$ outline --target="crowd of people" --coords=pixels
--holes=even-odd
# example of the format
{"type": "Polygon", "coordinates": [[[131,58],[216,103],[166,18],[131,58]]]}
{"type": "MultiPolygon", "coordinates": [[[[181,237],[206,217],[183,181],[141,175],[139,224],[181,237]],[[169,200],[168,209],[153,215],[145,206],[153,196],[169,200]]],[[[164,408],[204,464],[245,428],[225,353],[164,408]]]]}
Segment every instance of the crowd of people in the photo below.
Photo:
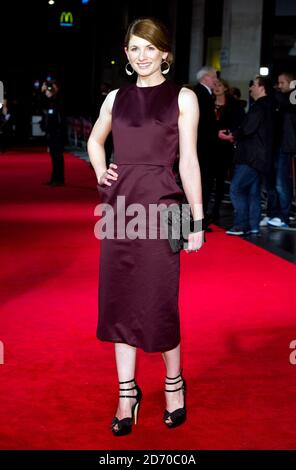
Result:
{"type": "Polygon", "coordinates": [[[251,103],[247,112],[245,108],[246,102],[241,101],[239,90],[230,88],[228,83],[216,74],[216,70],[206,66],[197,72],[197,84],[194,88],[198,98],[200,110],[200,120],[198,130],[198,153],[201,169],[203,192],[203,203],[207,221],[207,231],[211,222],[219,220],[221,202],[224,195],[224,182],[227,175],[231,181],[230,196],[234,211],[234,224],[226,233],[230,235],[259,235],[261,226],[288,227],[293,195],[293,158],[296,153],[296,107],[291,98],[296,82],[293,74],[285,72],[279,74],[276,86],[269,77],[257,76],[250,84],[250,95],[251,103]],[[262,190],[264,186],[267,196],[266,216],[262,217],[262,190]],[[214,203],[209,211],[211,191],[214,191],[214,203]]]}
{"type": "MultiPolygon", "coordinates": [[[[289,99],[295,88],[295,78],[292,73],[284,71],[278,75],[275,85],[269,77],[258,76],[249,82],[249,101],[242,100],[240,89],[233,87],[217,73],[213,67],[204,66],[197,73],[197,82],[195,86],[188,85],[197,95],[200,113],[198,130],[197,149],[202,179],[203,201],[206,231],[211,231],[210,223],[219,223],[221,216],[221,204],[228,190],[227,180],[231,182],[229,193],[234,211],[233,225],[226,233],[230,235],[259,235],[261,226],[269,226],[283,228],[288,227],[293,195],[293,158],[296,153],[296,107],[289,99]],[[266,211],[262,211],[262,198],[264,188],[266,211]]],[[[108,161],[112,161],[112,141],[109,137],[106,147],[108,157],[108,161]]]]}

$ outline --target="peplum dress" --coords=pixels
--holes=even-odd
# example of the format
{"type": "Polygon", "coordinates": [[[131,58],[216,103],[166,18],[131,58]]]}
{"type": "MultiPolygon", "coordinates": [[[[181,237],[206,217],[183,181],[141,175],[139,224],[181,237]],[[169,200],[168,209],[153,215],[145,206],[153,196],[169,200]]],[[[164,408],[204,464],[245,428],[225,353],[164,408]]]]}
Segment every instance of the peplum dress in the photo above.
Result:
{"type": "Polygon", "coordinates": [[[184,200],[184,192],[177,183],[174,168],[179,156],[179,144],[178,121],[179,114],[178,97],[181,87],[168,80],[158,85],[147,87],[138,87],[135,83],[119,89],[116,95],[112,111],[112,130],[114,146],[114,162],[117,166],[118,179],[111,186],[98,185],[100,202],[112,208],[115,218],[125,215],[123,219],[124,225],[119,229],[115,221],[114,238],[104,238],[100,240],[99,290],[99,304],[97,338],[103,341],[123,343],[140,348],[147,352],[164,352],[175,348],[180,343],[180,319],[178,302],[179,294],[180,255],[171,251],[168,239],[160,238],[158,225],[154,227],[154,236],[149,238],[149,205],[180,203],[184,200]],[[127,215],[126,209],[132,204],[140,204],[146,211],[140,222],[147,237],[129,237],[128,224],[137,213],[127,215]]]}

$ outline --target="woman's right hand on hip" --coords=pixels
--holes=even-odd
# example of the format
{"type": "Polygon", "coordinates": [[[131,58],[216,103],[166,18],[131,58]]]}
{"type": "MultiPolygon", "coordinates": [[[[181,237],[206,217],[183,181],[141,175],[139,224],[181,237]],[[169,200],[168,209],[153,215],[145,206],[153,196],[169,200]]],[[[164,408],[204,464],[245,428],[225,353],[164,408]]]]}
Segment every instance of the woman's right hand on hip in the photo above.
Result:
{"type": "Polygon", "coordinates": [[[98,182],[99,185],[104,185],[111,186],[112,184],[112,182],[110,180],[116,181],[118,177],[118,173],[117,173],[113,170],[117,168],[117,165],[113,163],[112,162],[109,166],[109,168],[99,177],[98,182]]]}

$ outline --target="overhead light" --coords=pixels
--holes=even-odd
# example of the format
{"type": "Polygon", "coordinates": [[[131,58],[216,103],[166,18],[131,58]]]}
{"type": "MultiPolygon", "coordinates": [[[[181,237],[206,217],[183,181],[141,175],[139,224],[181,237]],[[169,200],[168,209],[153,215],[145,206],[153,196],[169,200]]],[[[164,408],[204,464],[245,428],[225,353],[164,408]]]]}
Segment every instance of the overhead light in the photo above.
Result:
{"type": "Polygon", "coordinates": [[[50,5],[54,5],[55,3],[55,1],[53,0],[49,0],[48,3],[50,5]]]}
{"type": "Polygon", "coordinates": [[[291,56],[296,56],[296,43],[295,41],[293,47],[289,50],[288,55],[291,56]]]}
{"type": "Polygon", "coordinates": [[[269,68],[267,67],[260,67],[259,72],[260,75],[263,76],[268,76],[269,74],[269,68]]]}

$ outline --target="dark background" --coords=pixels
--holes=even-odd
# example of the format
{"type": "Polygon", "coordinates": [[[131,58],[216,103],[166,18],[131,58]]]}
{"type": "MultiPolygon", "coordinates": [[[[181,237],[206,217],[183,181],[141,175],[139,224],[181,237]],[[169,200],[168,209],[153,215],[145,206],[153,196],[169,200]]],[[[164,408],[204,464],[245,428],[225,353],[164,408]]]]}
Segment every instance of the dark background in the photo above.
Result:
{"type": "Polygon", "coordinates": [[[123,46],[124,35],[129,23],[138,16],[156,16],[165,22],[172,34],[176,58],[172,74],[173,78],[180,82],[186,82],[188,78],[188,66],[190,47],[191,1],[153,0],[148,2],[130,1],[105,1],[91,0],[86,4],[82,4],[81,0],[56,0],[54,7],[49,5],[47,0],[29,0],[25,2],[2,1],[0,5],[2,46],[1,51],[1,76],[7,96],[25,106],[28,112],[32,101],[33,85],[36,80],[42,81],[49,75],[59,80],[62,85],[66,110],[69,115],[77,113],[88,115],[97,101],[101,81],[109,81],[113,87],[117,87],[127,80],[124,69],[126,62],[123,46]],[[73,27],[60,27],[61,11],[71,11],[73,15],[73,27]],[[116,61],[113,66],[110,61],[116,61]]]}
{"type": "MultiPolygon", "coordinates": [[[[171,32],[175,60],[169,76],[180,84],[188,83],[192,9],[192,0],[150,0],[145,2],[138,0],[90,0],[86,5],[80,0],[56,0],[54,6],[50,6],[47,0],[28,0],[24,1],[2,0],[0,4],[1,32],[1,49],[0,78],[3,82],[6,95],[17,108],[17,120],[23,124],[16,127],[25,135],[28,131],[24,122],[29,126],[32,114],[37,113],[34,86],[34,82],[38,80],[42,82],[48,75],[58,79],[62,87],[66,115],[92,116],[97,110],[101,82],[108,81],[114,89],[129,80],[124,71],[126,60],[123,48],[123,41],[128,24],[134,19],[140,16],[154,16],[162,20],[171,32]],[[60,27],[59,20],[62,11],[73,12],[73,27],[60,27]]],[[[269,66],[274,79],[278,72],[286,68],[295,69],[296,58],[288,55],[291,46],[296,39],[296,0],[264,0],[264,6],[261,57],[261,64],[269,66]]],[[[204,62],[206,61],[208,40],[213,37],[221,37],[223,18],[223,0],[206,0],[204,24],[204,62]]]]}

